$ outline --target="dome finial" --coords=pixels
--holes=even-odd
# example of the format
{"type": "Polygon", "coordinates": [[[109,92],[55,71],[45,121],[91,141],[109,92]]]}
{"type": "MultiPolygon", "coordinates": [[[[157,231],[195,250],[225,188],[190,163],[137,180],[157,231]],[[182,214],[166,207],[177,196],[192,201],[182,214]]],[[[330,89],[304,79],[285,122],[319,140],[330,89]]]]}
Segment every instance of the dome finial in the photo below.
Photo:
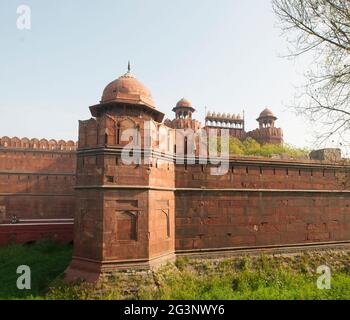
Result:
{"type": "Polygon", "coordinates": [[[128,71],[130,74],[131,68],[130,63],[130,59],[128,62],[128,71]]]}

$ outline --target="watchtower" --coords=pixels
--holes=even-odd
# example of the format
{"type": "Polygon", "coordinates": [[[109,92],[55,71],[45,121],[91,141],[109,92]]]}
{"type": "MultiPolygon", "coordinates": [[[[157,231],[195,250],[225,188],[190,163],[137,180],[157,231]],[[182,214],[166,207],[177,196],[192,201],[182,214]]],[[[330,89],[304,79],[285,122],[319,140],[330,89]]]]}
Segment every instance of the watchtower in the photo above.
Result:
{"type": "MultiPolygon", "coordinates": [[[[90,107],[92,118],[79,123],[79,138],[77,154],[77,184],[76,189],[77,207],[75,215],[74,250],[73,259],[66,273],[67,279],[84,278],[90,281],[96,280],[103,273],[121,269],[147,269],[174,258],[174,164],[170,156],[161,158],[161,153],[156,151],[159,143],[156,138],[164,129],[169,137],[173,130],[161,124],[164,114],[156,109],[150,92],[131,72],[129,67],[128,72],[109,84],[104,90],[100,103],[90,107]]],[[[167,152],[172,153],[173,146],[169,144],[167,152]]]]}

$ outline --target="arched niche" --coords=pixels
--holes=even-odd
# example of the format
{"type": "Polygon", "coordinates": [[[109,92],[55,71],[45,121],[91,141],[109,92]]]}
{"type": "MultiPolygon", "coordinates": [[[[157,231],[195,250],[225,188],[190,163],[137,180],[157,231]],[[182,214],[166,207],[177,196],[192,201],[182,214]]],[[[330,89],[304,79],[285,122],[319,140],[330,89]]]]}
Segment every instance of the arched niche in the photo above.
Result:
{"type": "Polygon", "coordinates": [[[137,212],[131,211],[117,211],[116,214],[117,225],[116,226],[117,230],[116,231],[116,236],[118,241],[136,241],[137,239],[137,212]]]}

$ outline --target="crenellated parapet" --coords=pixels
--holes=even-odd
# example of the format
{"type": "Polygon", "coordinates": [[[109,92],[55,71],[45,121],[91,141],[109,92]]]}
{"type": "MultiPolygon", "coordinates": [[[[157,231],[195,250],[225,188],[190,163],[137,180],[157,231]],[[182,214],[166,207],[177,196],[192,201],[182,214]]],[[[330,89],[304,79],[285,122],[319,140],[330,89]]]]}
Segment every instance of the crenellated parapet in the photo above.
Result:
{"type": "Polygon", "coordinates": [[[252,138],[258,142],[262,144],[270,143],[273,144],[283,144],[283,131],[281,128],[271,127],[265,127],[267,128],[262,128],[256,129],[247,133],[247,137],[248,136],[252,138]]]}
{"type": "Polygon", "coordinates": [[[36,150],[57,151],[75,151],[77,146],[75,142],[71,140],[66,141],[64,140],[59,140],[59,141],[52,139],[51,140],[34,138],[30,139],[26,137],[22,138],[4,136],[0,138],[0,149],[3,148],[14,149],[12,148],[19,149],[32,149],[36,150]]]}
{"type": "Polygon", "coordinates": [[[225,113],[208,112],[205,119],[205,123],[207,127],[211,127],[230,128],[240,129],[244,130],[244,119],[239,114],[237,115],[233,114],[225,113]]]}
{"type": "Polygon", "coordinates": [[[174,129],[192,129],[195,131],[199,130],[201,127],[201,123],[198,121],[194,119],[188,118],[175,118],[177,119],[169,120],[171,119],[166,119],[164,123],[167,126],[174,129]]]}

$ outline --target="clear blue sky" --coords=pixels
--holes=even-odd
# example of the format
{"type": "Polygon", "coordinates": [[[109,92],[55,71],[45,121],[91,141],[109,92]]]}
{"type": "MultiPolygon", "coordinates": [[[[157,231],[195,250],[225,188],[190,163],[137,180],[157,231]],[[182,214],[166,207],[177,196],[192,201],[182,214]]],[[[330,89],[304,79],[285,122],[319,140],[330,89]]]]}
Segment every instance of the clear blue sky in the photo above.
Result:
{"type": "Polygon", "coordinates": [[[309,146],[312,139],[304,119],[296,117],[285,107],[293,101],[295,86],[299,85],[305,62],[296,63],[278,56],[286,52],[286,43],[275,26],[276,20],[272,11],[270,0],[171,0],[116,0],[86,1],[2,0],[0,6],[0,135],[25,137],[77,139],[78,120],[90,118],[88,106],[99,102],[104,87],[126,71],[127,61],[131,60],[133,73],[151,90],[158,108],[172,118],[171,109],[181,97],[185,97],[191,100],[198,111],[196,117],[203,122],[205,105],[212,111],[238,113],[245,109],[247,130],[254,129],[257,124],[255,120],[261,111],[268,105],[279,118],[277,124],[284,129],[286,142],[299,146],[309,146]],[[17,15],[16,10],[20,4],[30,5],[32,12],[32,30],[18,30],[16,26],[17,15]]]}

